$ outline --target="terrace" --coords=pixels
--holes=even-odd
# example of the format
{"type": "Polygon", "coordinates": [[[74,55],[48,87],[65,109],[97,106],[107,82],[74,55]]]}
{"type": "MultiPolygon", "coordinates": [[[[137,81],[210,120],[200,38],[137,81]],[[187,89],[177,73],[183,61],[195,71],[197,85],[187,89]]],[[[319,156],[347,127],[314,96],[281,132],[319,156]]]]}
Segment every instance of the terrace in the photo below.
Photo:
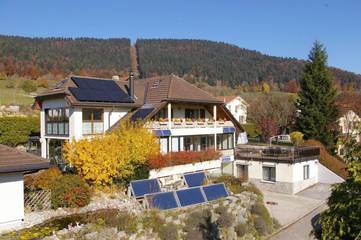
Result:
{"type": "Polygon", "coordinates": [[[280,146],[259,146],[243,145],[245,146],[240,146],[235,149],[235,158],[242,160],[265,161],[293,163],[294,163],[306,160],[319,159],[320,153],[320,148],[315,146],[294,146],[290,147],[280,146]]]}
{"type": "Polygon", "coordinates": [[[173,128],[171,129],[194,128],[205,128],[226,127],[234,127],[234,124],[230,121],[225,120],[221,120],[215,121],[211,119],[196,119],[178,118],[174,118],[169,121],[169,119],[165,118],[153,121],[147,123],[147,128],[152,129],[166,129],[173,128]]]}

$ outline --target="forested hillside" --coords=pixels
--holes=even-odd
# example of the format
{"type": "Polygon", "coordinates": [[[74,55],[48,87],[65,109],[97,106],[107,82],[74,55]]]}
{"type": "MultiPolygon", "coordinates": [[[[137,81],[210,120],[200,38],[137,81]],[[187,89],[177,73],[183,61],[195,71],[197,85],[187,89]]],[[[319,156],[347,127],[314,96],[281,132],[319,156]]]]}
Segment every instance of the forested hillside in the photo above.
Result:
{"type": "Polygon", "coordinates": [[[35,38],[2,36],[0,35],[0,73],[4,73],[9,76],[16,74],[20,76],[26,76],[36,79],[38,76],[50,73],[54,75],[83,74],[99,76],[112,74],[126,72],[130,69],[130,56],[129,52],[130,44],[130,40],[125,38],[119,39],[109,39],[79,38],[75,39],[67,38],[35,38]]]}
{"type": "MultiPolygon", "coordinates": [[[[140,72],[143,77],[146,76],[159,75],[173,73],[181,76],[185,76],[188,80],[202,81],[214,86],[219,81],[224,85],[235,87],[245,87],[252,88],[262,82],[266,82],[275,88],[282,90],[286,90],[286,83],[292,80],[298,80],[303,70],[304,62],[293,58],[285,58],[269,56],[260,53],[224,43],[201,40],[184,40],[162,39],[152,39],[154,40],[141,39],[136,42],[140,72]]],[[[359,88],[361,80],[361,76],[338,69],[331,68],[334,76],[336,84],[345,88],[359,88]]]]}
{"type": "MultiPolygon", "coordinates": [[[[297,82],[303,70],[304,62],[293,58],[285,58],[269,56],[229,44],[204,40],[143,39],[137,40],[135,48],[131,47],[130,40],[125,38],[113,39],[73,38],[36,38],[5,36],[0,35],[0,80],[14,75],[20,77],[35,79],[50,73],[56,79],[72,74],[76,74],[103,77],[110,77],[114,75],[127,76],[130,69],[138,68],[141,77],[174,73],[190,81],[215,86],[227,86],[246,91],[258,91],[266,82],[272,90],[296,92],[298,87],[297,82]]],[[[360,89],[361,76],[339,69],[331,68],[335,82],[341,89],[360,89]]],[[[46,75],[43,79],[47,79],[46,75]]]]}

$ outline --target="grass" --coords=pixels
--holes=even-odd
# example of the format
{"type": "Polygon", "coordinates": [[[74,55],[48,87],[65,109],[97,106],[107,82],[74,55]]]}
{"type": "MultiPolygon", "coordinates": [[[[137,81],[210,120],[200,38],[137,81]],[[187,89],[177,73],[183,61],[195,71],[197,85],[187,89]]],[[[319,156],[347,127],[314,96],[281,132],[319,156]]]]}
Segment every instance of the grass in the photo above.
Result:
{"type": "Polygon", "coordinates": [[[18,104],[19,105],[31,105],[34,101],[34,97],[26,93],[20,88],[7,88],[6,85],[7,81],[0,81],[0,105],[18,104]]]}

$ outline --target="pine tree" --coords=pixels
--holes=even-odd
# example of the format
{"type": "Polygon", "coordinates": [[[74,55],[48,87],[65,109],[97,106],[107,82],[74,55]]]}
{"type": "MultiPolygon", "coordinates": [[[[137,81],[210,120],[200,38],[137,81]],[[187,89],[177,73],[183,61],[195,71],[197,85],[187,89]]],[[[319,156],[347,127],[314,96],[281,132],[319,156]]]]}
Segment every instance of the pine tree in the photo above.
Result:
{"type": "Polygon", "coordinates": [[[333,87],[330,74],[327,68],[327,54],[325,49],[322,44],[316,41],[310,52],[300,84],[301,89],[299,93],[299,97],[296,104],[299,111],[296,121],[296,128],[303,133],[306,139],[310,139],[312,138],[320,141],[326,145],[329,150],[333,150],[335,141],[334,133],[332,129],[333,125],[336,121],[338,115],[338,111],[334,103],[337,93],[334,87],[333,87]]]}

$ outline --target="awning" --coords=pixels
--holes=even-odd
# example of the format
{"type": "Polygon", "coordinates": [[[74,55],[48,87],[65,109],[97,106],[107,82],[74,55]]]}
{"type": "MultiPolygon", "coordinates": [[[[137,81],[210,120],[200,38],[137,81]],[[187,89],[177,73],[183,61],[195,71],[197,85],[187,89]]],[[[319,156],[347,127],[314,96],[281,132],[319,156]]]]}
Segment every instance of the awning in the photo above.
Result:
{"type": "Polygon", "coordinates": [[[235,128],[233,127],[224,127],[223,129],[223,133],[231,133],[235,132],[235,128]]]}
{"type": "Polygon", "coordinates": [[[153,130],[153,133],[158,137],[170,136],[171,135],[171,131],[169,130],[153,130]]]}

